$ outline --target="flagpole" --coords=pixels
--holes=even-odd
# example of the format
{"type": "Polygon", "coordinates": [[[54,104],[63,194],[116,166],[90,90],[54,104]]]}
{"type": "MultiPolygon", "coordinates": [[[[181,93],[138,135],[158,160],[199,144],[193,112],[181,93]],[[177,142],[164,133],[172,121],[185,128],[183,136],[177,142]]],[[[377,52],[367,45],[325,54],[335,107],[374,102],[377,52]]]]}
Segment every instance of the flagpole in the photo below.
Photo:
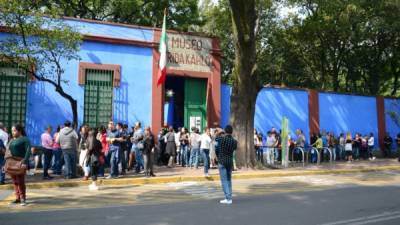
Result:
{"type": "Polygon", "coordinates": [[[164,12],[162,27],[160,39],[159,52],[160,56],[159,63],[159,70],[157,78],[157,86],[162,85],[165,81],[166,77],[167,57],[167,40],[166,23],[167,7],[166,9],[165,7],[164,12]]]}

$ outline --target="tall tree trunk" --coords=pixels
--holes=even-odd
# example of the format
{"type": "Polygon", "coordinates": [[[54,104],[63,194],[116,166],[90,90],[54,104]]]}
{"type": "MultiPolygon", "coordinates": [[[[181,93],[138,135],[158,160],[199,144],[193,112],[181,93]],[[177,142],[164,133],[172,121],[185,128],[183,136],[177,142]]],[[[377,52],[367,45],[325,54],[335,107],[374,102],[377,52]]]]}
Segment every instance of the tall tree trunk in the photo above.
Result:
{"type": "Polygon", "coordinates": [[[65,92],[61,86],[56,86],[56,92],[57,92],[63,97],[68,100],[71,106],[72,113],[73,115],[73,119],[72,123],[74,128],[77,128],[78,124],[78,120],[77,105],[77,101],[70,95],[65,92]]]}
{"type": "Polygon", "coordinates": [[[230,0],[234,42],[235,48],[235,58],[233,76],[233,87],[231,103],[231,123],[233,126],[235,135],[238,139],[237,162],[237,167],[253,167],[255,164],[254,137],[254,122],[255,102],[259,89],[258,81],[255,74],[256,66],[256,31],[257,15],[255,5],[255,0],[230,0]]]}

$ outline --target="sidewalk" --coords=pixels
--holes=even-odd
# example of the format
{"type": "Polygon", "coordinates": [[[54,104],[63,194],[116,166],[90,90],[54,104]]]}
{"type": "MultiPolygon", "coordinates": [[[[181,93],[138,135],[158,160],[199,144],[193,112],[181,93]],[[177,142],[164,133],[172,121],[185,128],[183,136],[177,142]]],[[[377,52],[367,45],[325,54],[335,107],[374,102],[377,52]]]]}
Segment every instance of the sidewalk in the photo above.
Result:
{"type": "MultiPolygon", "coordinates": [[[[233,172],[233,179],[245,179],[290,176],[299,176],[325,174],[337,174],[391,170],[400,170],[400,163],[395,159],[377,159],[373,161],[358,161],[350,163],[344,162],[339,162],[331,164],[325,163],[320,166],[308,164],[303,168],[301,164],[285,169],[242,169],[233,172]]],[[[158,177],[145,178],[143,174],[135,174],[131,171],[126,175],[117,179],[106,179],[100,178],[98,182],[104,185],[129,185],[156,184],[177,182],[190,181],[219,181],[218,169],[212,169],[209,171],[210,177],[204,177],[203,172],[203,168],[196,169],[184,168],[178,166],[174,168],[160,167],[155,167],[155,173],[158,177]]],[[[54,176],[54,180],[48,181],[43,181],[41,172],[36,172],[35,176],[26,176],[27,189],[41,189],[57,187],[75,187],[88,185],[91,181],[84,181],[80,178],[70,180],[66,180],[59,176],[54,176]]],[[[13,189],[10,178],[6,180],[7,184],[0,186],[0,190],[13,189]]]]}

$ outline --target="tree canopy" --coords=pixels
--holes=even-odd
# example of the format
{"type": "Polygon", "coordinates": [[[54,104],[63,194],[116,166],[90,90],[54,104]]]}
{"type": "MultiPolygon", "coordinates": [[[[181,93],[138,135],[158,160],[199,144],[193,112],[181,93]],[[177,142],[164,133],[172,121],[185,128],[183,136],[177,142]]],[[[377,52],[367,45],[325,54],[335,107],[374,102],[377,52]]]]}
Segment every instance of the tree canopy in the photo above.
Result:
{"type": "MultiPolygon", "coordinates": [[[[259,15],[257,26],[258,31],[256,40],[257,52],[256,72],[258,81],[265,85],[269,84],[308,88],[373,95],[383,95],[400,96],[399,86],[400,66],[399,41],[400,23],[397,16],[400,11],[400,2],[396,0],[350,0],[346,1],[336,0],[329,1],[317,0],[277,0],[273,1],[257,0],[256,11],[259,15]],[[285,17],[282,12],[288,9],[297,9],[285,17]]],[[[223,53],[222,64],[223,82],[231,83],[234,65],[234,51],[231,10],[228,0],[184,0],[70,0],[38,0],[29,2],[33,8],[44,11],[58,11],[59,15],[156,27],[161,27],[164,8],[168,8],[168,28],[183,31],[196,31],[219,37],[223,53]]]]}

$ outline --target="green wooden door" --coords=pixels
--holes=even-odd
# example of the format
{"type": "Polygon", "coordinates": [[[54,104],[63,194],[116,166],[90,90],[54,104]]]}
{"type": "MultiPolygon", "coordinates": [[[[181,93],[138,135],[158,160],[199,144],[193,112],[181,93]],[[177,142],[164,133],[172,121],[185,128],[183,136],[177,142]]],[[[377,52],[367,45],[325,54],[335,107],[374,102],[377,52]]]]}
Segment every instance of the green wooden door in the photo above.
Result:
{"type": "Polygon", "coordinates": [[[186,127],[190,129],[197,126],[202,132],[207,125],[207,79],[202,79],[186,78],[185,81],[184,117],[185,128],[186,127]]]}
{"type": "Polygon", "coordinates": [[[27,78],[26,74],[22,70],[15,67],[4,65],[0,65],[0,121],[3,122],[6,127],[11,128],[12,125],[17,124],[25,125],[26,114],[27,78]]]}
{"type": "Polygon", "coordinates": [[[106,125],[111,120],[112,114],[112,108],[113,88],[112,84],[113,78],[113,71],[98,70],[88,69],[86,72],[85,88],[84,111],[84,123],[92,127],[98,127],[102,125],[106,125]]]}

